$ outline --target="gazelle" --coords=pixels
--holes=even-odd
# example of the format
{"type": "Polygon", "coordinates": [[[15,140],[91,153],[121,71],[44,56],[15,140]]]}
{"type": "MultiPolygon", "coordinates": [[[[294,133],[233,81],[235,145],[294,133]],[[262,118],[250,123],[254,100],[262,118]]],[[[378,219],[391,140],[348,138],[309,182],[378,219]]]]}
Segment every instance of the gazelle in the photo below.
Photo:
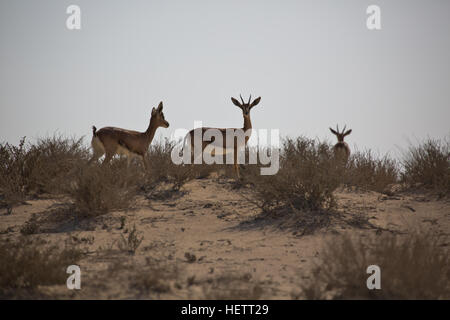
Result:
{"type": "Polygon", "coordinates": [[[338,141],[334,146],[334,153],[336,158],[340,158],[343,162],[347,162],[350,155],[350,149],[347,143],[345,142],[344,141],[344,137],[348,135],[353,131],[350,129],[346,131],[346,126],[344,126],[344,129],[340,132],[337,124],[337,131],[336,129],[336,131],[331,128],[329,128],[332,133],[337,137],[338,141]]]}
{"type": "Polygon", "coordinates": [[[140,132],[113,127],[104,127],[97,131],[95,126],[92,127],[93,131],[93,135],[91,143],[93,150],[93,156],[90,160],[89,163],[96,161],[104,154],[106,155],[103,164],[108,163],[115,154],[123,155],[127,155],[128,165],[133,157],[140,157],[143,162],[145,168],[148,168],[147,162],[145,156],[149,146],[152,141],[158,127],[169,128],[169,123],[165,120],[163,112],[163,104],[161,101],[158,107],[152,109],[149,126],[145,132],[140,132]]]}
{"type": "Polygon", "coordinates": [[[201,140],[201,148],[202,154],[206,147],[220,148],[222,155],[232,151],[233,151],[233,160],[234,170],[239,180],[240,177],[238,162],[238,151],[245,147],[251,135],[252,125],[250,117],[250,110],[259,103],[262,97],[257,98],[251,103],[251,94],[247,103],[243,99],[241,95],[240,96],[241,102],[232,97],[231,100],[233,104],[241,109],[242,111],[244,121],[243,128],[213,128],[205,127],[193,129],[187,133],[185,140],[189,137],[191,152],[193,154],[195,147],[195,142],[194,133],[196,132],[200,133],[202,138],[204,136],[206,131],[210,129],[221,132],[222,141],[215,141],[214,136],[208,141],[201,140]],[[228,132],[235,135],[233,139],[233,146],[228,146],[226,136],[228,132]],[[239,139],[240,132],[245,134],[244,139],[239,139]]]}

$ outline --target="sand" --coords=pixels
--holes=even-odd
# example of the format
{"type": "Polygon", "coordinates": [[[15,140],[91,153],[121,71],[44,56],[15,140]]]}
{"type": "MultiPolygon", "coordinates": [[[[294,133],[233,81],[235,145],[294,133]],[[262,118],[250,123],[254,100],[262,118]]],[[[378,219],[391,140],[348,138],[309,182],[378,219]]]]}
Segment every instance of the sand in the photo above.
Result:
{"type": "Polygon", "coordinates": [[[336,235],[350,233],[365,236],[386,233],[400,234],[431,226],[443,234],[450,234],[450,202],[423,192],[397,192],[390,196],[373,192],[342,190],[336,191],[338,210],[321,220],[319,213],[318,228],[305,228],[293,217],[261,216],[261,210],[253,201],[251,188],[236,188],[232,180],[208,179],[197,179],[186,184],[179,192],[167,194],[165,198],[139,196],[132,209],[125,211],[116,211],[88,220],[75,220],[68,198],[40,198],[14,208],[12,214],[0,211],[0,238],[14,240],[21,236],[20,230],[33,216],[39,227],[37,233],[26,236],[43,238],[51,243],[64,244],[82,249],[86,253],[79,262],[82,274],[81,290],[68,290],[65,284],[41,287],[41,291],[52,297],[64,299],[186,299],[227,298],[237,294],[245,298],[291,299],[299,296],[301,282],[311,280],[310,271],[320,256],[324,242],[336,235]],[[121,246],[122,238],[127,238],[134,225],[143,241],[133,255],[121,246]],[[154,279],[146,283],[143,278],[154,279]]]}

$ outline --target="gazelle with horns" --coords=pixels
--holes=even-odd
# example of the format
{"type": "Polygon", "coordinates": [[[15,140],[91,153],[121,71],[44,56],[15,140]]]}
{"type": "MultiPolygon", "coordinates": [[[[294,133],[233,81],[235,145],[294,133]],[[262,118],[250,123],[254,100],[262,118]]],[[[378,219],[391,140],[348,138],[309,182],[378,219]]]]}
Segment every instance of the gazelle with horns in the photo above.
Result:
{"type": "Polygon", "coordinates": [[[329,128],[332,133],[337,137],[338,141],[335,145],[333,149],[334,149],[335,157],[338,158],[342,159],[345,163],[347,162],[350,155],[350,149],[347,143],[345,142],[344,141],[344,137],[348,135],[353,131],[350,129],[346,131],[346,126],[344,126],[344,129],[340,133],[338,126],[338,124],[336,130],[336,131],[331,128],[329,128]]]}
{"type": "MultiPolygon", "coordinates": [[[[252,108],[259,104],[261,97],[257,97],[252,103],[251,94],[248,101],[245,102],[240,94],[241,102],[232,97],[231,100],[233,104],[241,109],[242,111],[244,123],[243,124],[243,128],[213,128],[205,127],[193,129],[187,133],[185,140],[189,137],[191,154],[192,155],[195,149],[195,141],[194,136],[195,132],[200,133],[202,138],[209,129],[220,131],[222,137],[222,141],[217,141],[216,144],[213,136],[210,141],[201,141],[201,148],[202,154],[206,147],[212,148],[211,147],[222,149],[222,154],[225,154],[233,150],[233,160],[234,170],[238,178],[240,178],[238,160],[238,151],[245,147],[251,135],[252,125],[250,117],[250,112],[252,108]],[[235,136],[233,140],[233,146],[227,146],[227,140],[226,138],[227,132],[233,133],[235,136]],[[243,140],[237,138],[242,130],[245,135],[243,140]]],[[[197,158],[197,155],[193,156],[197,158]]]]}
{"type": "Polygon", "coordinates": [[[113,127],[104,127],[97,131],[95,126],[92,127],[93,131],[93,136],[91,142],[93,150],[93,156],[89,162],[97,161],[101,156],[105,154],[104,164],[108,163],[115,154],[126,155],[129,163],[133,157],[140,157],[146,169],[148,167],[147,162],[145,157],[149,146],[152,141],[158,127],[169,128],[169,123],[165,120],[163,112],[163,104],[161,101],[158,107],[152,109],[149,126],[145,132],[140,132],[113,127]]]}

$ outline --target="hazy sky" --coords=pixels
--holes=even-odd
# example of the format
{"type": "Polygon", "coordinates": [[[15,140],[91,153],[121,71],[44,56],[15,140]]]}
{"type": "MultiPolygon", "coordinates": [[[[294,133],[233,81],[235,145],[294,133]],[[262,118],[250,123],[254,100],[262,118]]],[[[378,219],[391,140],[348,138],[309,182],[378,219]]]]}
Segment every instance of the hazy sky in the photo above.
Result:
{"type": "Polygon", "coordinates": [[[0,0],[0,141],[17,143],[22,135],[33,139],[57,132],[69,136],[86,136],[86,143],[91,139],[91,127],[94,123],[98,128],[109,125],[143,131],[148,125],[151,108],[164,101],[165,116],[171,125],[169,129],[159,129],[155,138],[169,136],[177,128],[192,128],[196,119],[208,126],[243,127],[242,112],[230,102],[230,96],[262,96],[261,103],[252,110],[253,128],[279,128],[281,135],[317,137],[336,141],[327,128],[338,124],[353,128],[353,133],[346,139],[351,147],[366,148],[395,155],[400,147],[427,137],[443,138],[450,135],[450,0],[418,1],[337,0],[285,1],[206,1],[162,1],[60,0],[46,1],[0,0]],[[366,7],[371,4],[380,5],[382,30],[370,32],[366,27],[366,7]],[[66,27],[66,9],[71,3],[81,7],[81,30],[70,31],[66,27]]]}

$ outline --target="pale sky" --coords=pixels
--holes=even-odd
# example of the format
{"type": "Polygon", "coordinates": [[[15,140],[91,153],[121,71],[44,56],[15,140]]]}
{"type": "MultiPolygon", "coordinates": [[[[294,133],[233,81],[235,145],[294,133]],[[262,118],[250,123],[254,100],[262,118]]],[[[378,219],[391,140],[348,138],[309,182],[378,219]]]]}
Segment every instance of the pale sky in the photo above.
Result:
{"type": "Polygon", "coordinates": [[[279,129],[282,136],[305,136],[336,141],[327,127],[345,124],[354,131],[346,140],[351,148],[372,149],[376,152],[396,154],[399,148],[428,137],[441,138],[450,136],[450,1],[375,0],[247,1],[195,1],[162,1],[60,0],[46,1],[0,0],[0,141],[17,143],[23,135],[31,140],[58,133],[68,136],[85,136],[87,144],[91,137],[91,126],[113,126],[142,131],[147,128],[151,111],[162,99],[166,118],[170,123],[170,129],[158,129],[156,139],[169,136],[178,128],[192,128],[195,121],[201,120],[205,126],[243,127],[242,112],[230,102],[230,96],[263,97],[260,103],[251,113],[254,128],[279,129]],[[381,9],[381,30],[369,31],[366,26],[366,7],[376,3],[381,9]],[[81,30],[67,30],[66,25],[66,7],[76,3],[81,9],[81,30]]]}

